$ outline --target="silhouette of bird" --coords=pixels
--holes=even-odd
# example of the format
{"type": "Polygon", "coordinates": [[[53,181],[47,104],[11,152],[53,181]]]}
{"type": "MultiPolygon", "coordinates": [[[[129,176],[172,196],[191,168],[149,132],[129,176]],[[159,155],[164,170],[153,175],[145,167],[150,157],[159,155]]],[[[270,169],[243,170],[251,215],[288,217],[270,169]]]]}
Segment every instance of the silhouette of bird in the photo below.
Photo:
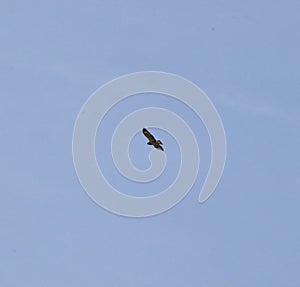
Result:
{"type": "Polygon", "coordinates": [[[142,129],[144,135],[146,136],[149,141],[147,144],[149,145],[153,145],[156,149],[158,149],[162,151],[164,151],[163,147],[160,145],[164,145],[163,144],[160,140],[156,140],[154,136],[145,128],[143,128],[143,131],[142,129]]]}

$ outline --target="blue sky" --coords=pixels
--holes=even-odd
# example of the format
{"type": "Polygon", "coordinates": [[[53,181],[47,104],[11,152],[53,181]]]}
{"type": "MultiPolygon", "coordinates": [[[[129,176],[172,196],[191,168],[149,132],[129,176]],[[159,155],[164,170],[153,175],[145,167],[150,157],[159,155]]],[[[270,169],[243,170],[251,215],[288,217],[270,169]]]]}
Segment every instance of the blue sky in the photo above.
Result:
{"type": "MultiPolygon", "coordinates": [[[[0,285],[4,287],[33,286],[198,286],[202,287],[227,286],[299,286],[300,245],[299,210],[300,197],[299,134],[300,76],[299,3],[295,1],[197,1],[181,2],[155,1],[88,1],[78,3],[73,1],[2,1],[0,5],[0,52],[1,133],[0,250],[0,285]],[[142,219],[133,219],[117,216],[96,205],[85,193],[79,183],[73,166],[71,144],[75,120],[81,107],[92,92],[108,81],[124,74],[146,70],[157,70],[178,74],[192,81],[206,92],[220,113],[227,135],[228,150],[226,168],[217,190],[204,205],[197,202],[199,190],[195,188],[174,208],[158,216],[142,219]]],[[[195,187],[201,187],[207,166],[205,160],[195,187]]],[[[207,139],[203,139],[203,155],[209,153],[207,139]]],[[[201,133],[198,138],[202,144],[201,133]]]]}

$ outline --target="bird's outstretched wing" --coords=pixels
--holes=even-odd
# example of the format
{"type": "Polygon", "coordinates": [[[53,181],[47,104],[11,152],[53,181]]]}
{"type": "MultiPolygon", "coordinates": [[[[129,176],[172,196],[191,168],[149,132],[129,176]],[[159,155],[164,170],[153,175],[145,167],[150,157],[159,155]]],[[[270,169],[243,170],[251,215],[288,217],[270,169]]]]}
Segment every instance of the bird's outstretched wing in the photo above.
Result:
{"type": "Polygon", "coordinates": [[[157,141],[156,140],[152,134],[145,128],[143,128],[143,134],[148,138],[149,142],[153,143],[157,141]]]}

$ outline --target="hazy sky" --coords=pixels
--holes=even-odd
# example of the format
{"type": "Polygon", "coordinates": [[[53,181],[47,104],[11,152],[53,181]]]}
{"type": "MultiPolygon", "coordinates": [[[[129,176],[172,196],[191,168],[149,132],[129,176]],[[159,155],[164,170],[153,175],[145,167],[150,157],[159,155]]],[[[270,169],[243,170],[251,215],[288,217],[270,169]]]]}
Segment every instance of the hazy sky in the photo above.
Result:
{"type": "MultiPolygon", "coordinates": [[[[2,1],[0,5],[0,117],[1,121],[0,260],[0,287],[33,286],[131,286],[135,287],[170,286],[228,287],[253,286],[300,286],[299,266],[300,262],[300,167],[299,163],[300,129],[300,45],[299,32],[300,22],[298,1],[190,1],[178,3],[171,1],[109,1],[2,1]],[[158,216],[142,219],[120,217],[101,208],[90,199],[79,184],[72,161],[72,136],[75,120],[80,109],[91,93],[108,81],[125,74],[145,70],[157,70],[178,74],[192,81],[207,93],[220,113],[227,136],[228,151],[225,171],[216,191],[205,203],[199,204],[197,200],[208,166],[210,149],[205,129],[186,108],[161,97],[156,100],[157,104],[166,105],[185,115],[192,128],[199,127],[195,133],[199,142],[203,163],[197,182],[185,199],[172,209],[158,216]]],[[[105,163],[107,177],[112,179],[117,187],[125,186],[106,157],[102,158],[99,139],[106,143],[111,135],[97,133],[97,157],[105,163]]],[[[162,187],[172,180],[178,166],[178,148],[170,141],[168,154],[171,166],[157,186],[162,187]]],[[[133,160],[139,167],[146,167],[148,162],[143,156],[149,149],[142,135],[133,139],[138,152],[131,151],[133,160]]],[[[117,109],[125,113],[135,106],[149,106],[149,98],[145,98],[123,104],[117,109]]],[[[113,129],[118,110],[112,110],[103,123],[107,130],[113,129]]],[[[127,192],[136,195],[141,189],[129,186],[127,192]]],[[[156,132],[168,144],[168,134],[156,132]]]]}

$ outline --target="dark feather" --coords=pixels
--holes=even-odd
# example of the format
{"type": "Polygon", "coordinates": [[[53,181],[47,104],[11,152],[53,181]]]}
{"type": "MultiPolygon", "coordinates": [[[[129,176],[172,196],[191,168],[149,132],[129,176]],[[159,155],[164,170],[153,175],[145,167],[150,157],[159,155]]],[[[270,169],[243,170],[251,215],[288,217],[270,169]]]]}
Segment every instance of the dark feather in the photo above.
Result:
{"type": "Polygon", "coordinates": [[[148,139],[151,144],[155,143],[156,141],[156,140],[152,134],[145,128],[143,128],[143,133],[148,139]]]}

